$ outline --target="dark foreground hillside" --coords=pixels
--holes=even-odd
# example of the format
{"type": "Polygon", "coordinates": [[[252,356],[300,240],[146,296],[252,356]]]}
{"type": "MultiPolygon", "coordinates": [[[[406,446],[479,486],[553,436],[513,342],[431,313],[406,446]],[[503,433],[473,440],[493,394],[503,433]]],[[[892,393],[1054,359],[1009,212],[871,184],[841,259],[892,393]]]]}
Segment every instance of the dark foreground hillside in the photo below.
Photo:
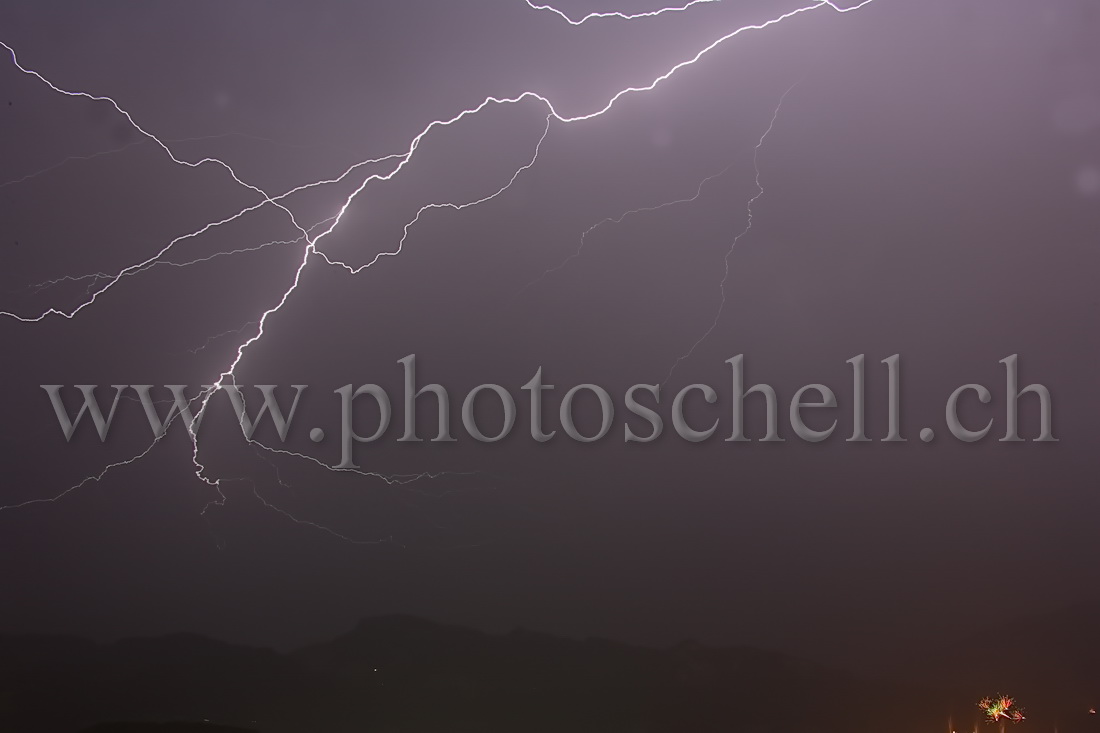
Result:
{"type": "MultiPolygon", "coordinates": [[[[170,733],[226,733],[241,729],[270,733],[473,732],[530,733],[572,731],[614,733],[618,731],[826,733],[889,729],[898,733],[943,730],[952,715],[961,730],[971,730],[978,692],[960,685],[952,693],[931,685],[893,684],[860,678],[776,654],[748,648],[709,648],[689,643],[663,649],[637,647],[600,640],[570,640],[521,630],[496,636],[401,616],[367,620],[343,637],[289,654],[232,645],[188,634],[99,645],[66,637],[0,637],[0,730],[9,732],[170,733]],[[103,721],[193,721],[169,725],[99,724],[103,721]]],[[[1062,732],[1094,730],[1095,716],[1078,715],[1063,713],[1062,732]]],[[[1056,712],[1050,707],[1015,729],[1021,732],[1049,729],[1056,712]]]]}

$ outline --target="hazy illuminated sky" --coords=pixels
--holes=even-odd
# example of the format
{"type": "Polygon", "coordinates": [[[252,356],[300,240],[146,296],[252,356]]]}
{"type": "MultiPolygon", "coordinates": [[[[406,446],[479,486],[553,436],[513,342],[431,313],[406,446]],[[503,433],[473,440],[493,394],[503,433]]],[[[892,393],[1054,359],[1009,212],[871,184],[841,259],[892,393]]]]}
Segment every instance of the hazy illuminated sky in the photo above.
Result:
{"type": "MultiPolygon", "coordinates": [[[[530,441],[523,400],[515,435],[497,445],[381,442],[357,452],[366,471],[459,473],[399,486],[247,446],[214,411],[199,453],[227,500],[195,477],[186,435],[173,434],[143,459],[50,503],[0,512],[1,629],[63,631],[101,637],[183,630],[283,646],[334,633],[366,615],[400,611],[489,628],[525,627],[660,643],[686,638],[781,648],[838,661],[1079,598],[1097,583],[1095,334],[1100,186],[1100,9],[1088,0],[877,0],[853,13],[820,8],[729,40],[648,93],[630,95],[593,120],[551,124],[534,163],[503,194],[475,208],[427,210],[409,231],[402,251],[353,276],[315,257],[236,370],[238,382],[311,385],[288,448],[335,464],[336,442],[310,443],[308,428],[332,417],[335,387],[376,381],[399,394],[402,356],[416,352],[421,378],[449,388],[456,434],[462,396],[477,383],[496,382],[515,392],[543,366],[551,419],[565,387],[594,381],[614,394],[619,412],[610,438],[594,444],[530,441]],[[789,89],[758,158],[761,186],[751,230],[736,243],[716,328],[673,373],[663,404],[682,386],[700,381],[729,396],[728,357],[745,353],[749,381],[773,384],[785,405],[800,385],[823,381],[838,393],[838,433],[825,443],[731,444],[726,421],[710,442],[622,443],[622,394],[631,383],[659,383],[719,314],[724,258],[757,192],[752,153],[789,89]],[[1042,382],[1054,393],[1056,444],[998,444],[1003,422],[980,444],[917,440],[922,426],[942,426],[945,397],[967,381],[991,387],[994,418],[1004,420],[1003,357],[1018,352],[1025,383],[1042,382]],[[877,362],[897,352],[903,360],[903,444],[885,444],[885,369],[877,362]],[[871,444],[851,444],[851,356],[868,355],[871,444]],[[1015,592],[992,592],[981,579],[1007,566],[1015,592]],[[692,201],[630,215],[580,236],[599,221],[684,198],[692,201]]],[[[798,3],[726,0],[646,20],[598,19],[577,27],[517,0],[399,2],[3,4],[0,38],[58,87],[110,96],[184,160],[216,157],[268,193],[339,175],[355,162],[405,151],[424,126],[497,97],[537,91],[566,118],[600,110],[619,89],[644,85],[733,29],[784,15],[798,3]]],[[[39,384],[203,384],[217,378],[294,281],[303,246],[286,213],[268,206],[174,246],[163,263],[120,281],[72,319],[53,317],[31,324],[0,317],[5,356],[2,505],[52,496],[147,447],[150,437],[138,404],[123,403],[118,432],[103,446],[89,429],[67,446],[39,384]]],[[[118,272],[182,236],[259,201],[217,165],[179,166],[106,103],[60,95],[4,58],[0,68],[0,310],[26,316],[78,307],[105,279],[34,285],[67,276],[118,272]]],[[[534,154],[547,122],[544,103],[501,104],[426,135],[401,175],[367,186],[320,248],[354,268],[393,248],[423,204],[471,202],[499,190],[534,154]]],[[[366,175],[393,170],[392,160],[286,200],[305,228],[332,217],[366,175]]],[[[594,10],[651,11],[655,3],[558,3],[573,18],[594,10]]],[[[1024,408],[1025,435],[1032,436],[1036,411],[1024,408]]]]}

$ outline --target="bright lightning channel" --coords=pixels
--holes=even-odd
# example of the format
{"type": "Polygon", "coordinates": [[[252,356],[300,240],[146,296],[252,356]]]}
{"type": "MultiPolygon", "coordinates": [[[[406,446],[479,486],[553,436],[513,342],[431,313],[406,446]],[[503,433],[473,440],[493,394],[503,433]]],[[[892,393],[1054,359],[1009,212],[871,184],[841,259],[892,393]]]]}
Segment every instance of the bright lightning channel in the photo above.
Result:
{"type": "MultiPolygon", "coordinates": [[[[163,259],[177,245],[270,204],[285,213],[305,244],[289,284],[272,306],[264,310],[256,322],[256,332],[237,345],[232,362],[189,405],[199,404],[198,417],[202,415],[214,394],[226,383],[235,384],[235,372],[249,347],[264,336],[269,317],[281,310],[300,284],[303,272],[315,256],[329,265],[340,267],[355,275],[370,268],[384,257],[399,255],[411,228],[425,211],[436,208],[459,210],[489,201],[506,192],[520,174],[534,165],[552,122],[567,124],[599,118],[625,96],[651,91],[685,67],[693,65],[712,50],[743,33],[763,30],[805,13],[827,7],[839,13],[855,11],[874,1],[866,0],[845,9],[830,0],[819,0],[789,11],[761,23],[741,26],[723,35],[643,86],[629,86],[613,94],[603,106],[584,114],[563,115],[549,98],[530,90],[511,97],[488,96],[480,103],[448,118],[433,120],[413,138],[405,152],[355,163],[337,177],[301,185],[275,196],[241,179],[229,164],[210,156],[193,162],[177,157],[168,144],[138,124],[132,115],[109,96],[66,90],[36,71],[22,66],[13,47],[0,40],[18,70],[37,79],[58,94],[109,103],[137,131],[160,147],[173,163],[192,168],[210,164],[224,169],[237,185],[258,195],[261,200],[226,218],[208,223],[196,231],[175,238],[147,259],[124,268],[103,282],[102,273],[95,273],[90,297],[70,310],[52,307],[35,316],[25,316],[0,310],[0,316],[26,323],[37,323],[49,317],[73,318],[124,278],[146,270],[163,259]],[[358,268],[333,259],[320,251],[319,242],[338,227],[351,204],[370,183],[390,181],[406,167],[424,138],[435,129],[447,127],[478,114],[491,105],[513,105],[531,99],[547,107],[547,125],[530,161],[516,171],[506,184],[492,194],[463,203],[437,203],[424,205],[406,226],[396,251],[382,253],[358,268]],[[302,227],[282,201],[300,191],[341,182],[360,168],[386,162],[396,162],[388,173],[372,173],[364,177],[318,235],[302,227]]],[[[552,12],[573,25],[601,18],[636,20],[689,9],[693,6],[721,0],[694,0],[685,5],[637,14],[615,12],[590,14],[576,21],[550,5],[536,5],[526,0],[527,5],[537,11],[552,12]]],[[[114,469],[132,464],[146,456],[160,440],[158,436],[144,451],[127,460],[114,463],[54,496],[0,507],[0,512],[35,504],[56,502],[87,484],[101,481],[114,469]]],[[[206,506],[225,504],[221,483],[232,479],[210,478],[200,459],[197,433],[188,425],[196,477],[219,495],[206,506]]],[[[256,495],[264,505],[298,523],[314,527],[348,541],[356,541],[316,523],[296,518],[256,495]]],[[[413,477],[391,477],[376,473],[355,471],[393,485],[433,476],[421,473],[413,477]]],[[[306,455],[275,449],[250,441],[265,450],[309,460],[331,471],[336,469],[306,455]]],[[[177,410],[169,414],[168,424],[183,413],[177,410]]]]}

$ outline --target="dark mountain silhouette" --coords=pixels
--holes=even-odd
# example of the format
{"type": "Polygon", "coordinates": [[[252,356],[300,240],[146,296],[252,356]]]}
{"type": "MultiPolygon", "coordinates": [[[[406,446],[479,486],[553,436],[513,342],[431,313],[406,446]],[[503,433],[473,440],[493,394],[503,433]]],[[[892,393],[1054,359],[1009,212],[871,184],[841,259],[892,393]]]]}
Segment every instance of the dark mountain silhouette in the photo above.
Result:
{"type": "MultiPolygon", "coordinates": [[[[978,697],[1001,689],[971,689],[981,678],[948,680],[958,665],[920,673],[931,685],[865,679],[782,655],[745,647],[712,648],[689,642],[660,650],[597,639],[572,640],[520,629],[500,636],[398,615],[366,620],[342,637],[288,654],[220,642],[192,635],[126,640],[103,646],[67,636],[0,637],[0,730],[7,732],[179,733],[254,730],[264,733],[425,732],[649,731],[653,732],[762,731],[802,733],[888,729],[899,733],[943,730],[950,714],[968,731],[978,697]],[[105,723],[101,721],[183,721],[171,724],[105,723]]],[[[1071,710],[1077,698],[1044,688],[1030,703],[1042,700],[1039,712],[1071,710]]],[[[1076,722],[1063,717],[1062,733],[1095,730],[1085,708],[1076,722]]],[[[1065,673],[1080,683],[1095,667],[1074,668],[1065,673]]],[[[1045,620],[1034,620],[1038,647],[1045,620]]],[[[1017,731],[1040,730],[1029,719],[1017,731]]],[[[1073,637],[1067,626],[1056,634],[1073,637]]],[[[1074,615],[1072,623],[1092,620],[1074,615]]],[[[1035,715],[1044,726],[1049,716],[1035,715]]]]}

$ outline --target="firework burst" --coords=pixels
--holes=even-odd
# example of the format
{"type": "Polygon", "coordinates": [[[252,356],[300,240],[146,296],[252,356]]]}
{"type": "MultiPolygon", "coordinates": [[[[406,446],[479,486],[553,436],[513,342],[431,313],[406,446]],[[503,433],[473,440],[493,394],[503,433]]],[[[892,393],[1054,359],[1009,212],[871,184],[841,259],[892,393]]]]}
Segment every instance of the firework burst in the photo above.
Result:
{"type": "Polygon", "coordinates": [[[978,705],[985,713],[989,722],[997,722],[1004,721],[1019,722],[1025,719],[1022,708],[1018,706],[1013,698],[1001,695],[993,698],[988,697],[981,700],[978,705]]]}

